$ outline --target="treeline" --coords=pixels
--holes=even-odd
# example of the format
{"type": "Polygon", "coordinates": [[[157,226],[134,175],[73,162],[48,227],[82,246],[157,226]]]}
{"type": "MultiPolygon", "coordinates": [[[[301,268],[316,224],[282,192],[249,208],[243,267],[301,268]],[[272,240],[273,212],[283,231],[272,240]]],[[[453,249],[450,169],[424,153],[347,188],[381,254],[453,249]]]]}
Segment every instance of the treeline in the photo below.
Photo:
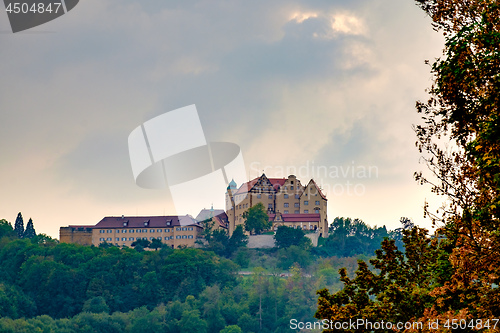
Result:
{"type": "Polygon", "coordinates": [[[335,256],[342,257],[350,257],[359,255],[374,256],[376,250],[380,248],[381,243],[386,239],[393,239],[400,250],[404,250],[402,240],[403,230],[407,230],[412,228],[413,224],[410,219],[403,217],[400,221],[402,226],[392,231],[388,231],[385,226],[379,227],[376,226],[372,227],[359,219],[336,217],[329,227],[329,237],[325,239],[321,239],[318,247],[313,249],[314,254],[325,257],[335,256]]]}
{"type": "Polygon", "coordinates": [[[340,283],[324,266],[330,266],[322,260],[324,272],[316,274],[308,252],[307,257],[311,267],[308,274],[296,262],[301,262],[301,258],[289,259],[287,251],[293,251],[295,245],[278,250],[262,251],[243,248],[237,251],[231,260],[217,256],[214,252],[194,248],[178,249],[161,248],[157,251],[141,251],[131,248],[81,246],[74,244],[60,244],[55,240],[19,239],[9,223],[3,220],[0,224],[0,261],[2,265],[0,272],[0,332],[139,332],[143,330],[163,332],[289,332],[289,319],[312,320],[316,309],[316,289],[327,286],[329,282],[340,283]],[[240,276],[238,272],[241,268],[235,262],[251,267],[252,272],[240,276]],[[283,275],[283,264],[290,274],[283,275]],[[279,257],[287,259],[278,266],[279,257]]]}
{"type": "MultiPolygon", "coordinates": [[[[312,321],[317,305],[316,290],[327,287],[331,290],[338,290],[343,286],[337,270],[347,266],[347,273],[354,274],[358,259],[365,259],[371,255],[343,258],[339,255],[329,257],[328,252],[318,256],[302,230],[280,227],[275,235],[277,247],[273,249],[245,249],[246,238],[240,230],[231,237],[219,231],[212,232],[205,245],[206,249],[180,249],[160,248],[155,251],[145,251],[141,248],[120,248],[108,244],[101,247],[61,244],[45,235],[20,239],[11,224],[4,220],[0,222],[0,261],[2,265],[0,272],[0,332],[95,332],[140,332],[145,329],[161,332],[289,332],[289,320],[312,321]]],[[[365,237],[373,229],[356,220],[338,218],[336,226],[332,228],[332,240],[342,234],[349,238],[365,237]],[[352,230],[356,227],[361,231],[347,234],[345,230],[352,230]]],[[[368,247],[359,253],[368,253],[368,247]]]]}

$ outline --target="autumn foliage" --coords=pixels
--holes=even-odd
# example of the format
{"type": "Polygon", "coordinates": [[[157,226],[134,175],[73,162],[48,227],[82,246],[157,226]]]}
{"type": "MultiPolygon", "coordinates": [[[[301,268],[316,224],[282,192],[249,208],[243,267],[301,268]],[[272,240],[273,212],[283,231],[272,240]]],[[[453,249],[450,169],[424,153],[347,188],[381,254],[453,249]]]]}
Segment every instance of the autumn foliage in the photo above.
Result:
{"type": "MultiPolygon", "coordinates": [[[[366,263],[360,262],[356,277],[352,280],[343,274],[344,289],[332,296],[325,290],[319,291],[320,296],[317,317],[338,320],[362,317],[377,320],[416,320],[427,323],[438,320],[442,322],[454,319],[468,322],[500,317],[500,180],[500,2],[492,0],[416,0],[417,4],[432,18],[434,29],[444,34],[446,42],[442,57],[431,64],[435,82],[429,91],[430,99],[425,102],[417,102],[417,111],[422,115],[423,123],[416,126],[417,146],[432,174],[416,173],[416,180],[423,184],[430,184],[432,192],[443,195],[447,200],[437,212],[426,205],[425,213],[439,229],[432,241],[423,229],[415,229],[405,233],[406,254],[399,253],[389,241],[385,241],[372,264],[380,272],[376,274],[369,271],[366,263]]],[[[471,325],[459,331],[494,331],[493,326],[488,327],[471,325]]],[[[423,331],[452,331],[441,326],[439,330],[431,330],[425,325],[423,331]]]]}

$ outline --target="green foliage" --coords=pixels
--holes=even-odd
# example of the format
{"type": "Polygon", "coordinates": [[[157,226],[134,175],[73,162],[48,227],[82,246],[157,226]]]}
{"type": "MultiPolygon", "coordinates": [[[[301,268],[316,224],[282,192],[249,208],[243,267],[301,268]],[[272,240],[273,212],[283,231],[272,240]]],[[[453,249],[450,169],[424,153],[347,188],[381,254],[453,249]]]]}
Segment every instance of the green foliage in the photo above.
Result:
{"type": "Polygon", "coordinates": [[[239,326],[235,325],[230,325],[228,326],[226,326],[222,331],[221,329],[220,333],[243,333],[243,332],[239,326]]]}
{"type": "Polygon", "coordinates": [[[36,237],[36,233],[34,227],[32,219],[30,218],[28,223],[24,232],[23,238],[32,239],[36,237]]]}
{"type": "Polygon", "coordinates": [[[142,251],[146,248],[148,248],[151,246],[151,242],[149,240],[142,238],[134,241],[131,245],[133,247],[138,251],[142,251]]]}
{"type": "Polygon", "coordinates": [[[248,242],[248,237],[244,234],[242,226],[238,225],[235,229],[231,237],[229,237],[228,232],[223,229],[211,230],[210,226],[207,220],[205,224],[206,228],[204,231],[206,243],[204,245],[204,249],[215,252],[217,255],[226,257],[227,258],[231,257],[233,253],[241,247],[245,247],[248,242]]]}
{"type": "Polygon", "coordinates": [[[323,256],[330,256],[349,257],[364,254],[369,256],[373,255],[376,249],[378,249],[382,241],[389,236],[386,227],[371,227],[361,220],[357,219],[345,218],[336,217],[329,228],[329,237],[319,246],[313,249],[314,253],[323,256]]]}
{"type": "Polygon", "coordinates": [[[99,296],[98,297],[94,297],[85,301],[82,311],[84,312],[99,313],[109,313],[109,307],[106,303],[105,297],[99,296]]]}
{"type": "Polygon", "coordinates": [[[246,211],[243,214],[245,230],[251,233],[259,234],[263,231],[272,228],[272,221],[269,220],[269,216],[267,215],[266,210],[263,204],[259,202],[259,203],[251,207],[246,211]]]}
{"type": "Polygon", "coordinates": [[[294,245],[290,246],[285,248],[279,249],[277,254],[278,260],[278,267],[282,268],[282,269],[286,270],[293,266],[296,262],[301,267],[307,268],[312,262],[312,257],[309,251],[301,247],[294,245]]]}
{"type": "Polygon", "coordinates": [[[14,230],[18,238],[23,238],[24,234],[24,225],[23,218],[21,212],[19,212],[16,219],[15,223],[14,230]]]}
{"type": "Polygon", "coordinates": [[[3,268],[0,273],[1,296],[11,300],[4,304],[16,304],[0,310],[13,317],[40,315],[46,314],[56,318],[72,317],[83,311],[102,312],[129,311],[144,305],[151,309],[161,303],[166,303],[177,297],[185,297],[187,293],[197,296],[207,287],[217,283],[226,286],[234,285],[236,265],[228,260],[217,257],[210,253],[196,249],[183,249],[179,250],[163,249],[139,253],[133,249],[86,247],[73,244],[39,244],[23,239],[0,244],[0,260],[3,268]]]}
{"type": "Polygon", "coordinates": [[[163,244],[161,240],[154,238],[156,239],[151,240],[151,243],[149,244],[149,248],[157,250],[160,248],[162,248],[164,244],[163,244]]]}
{"type": "Polygon", "coordinates": [[[7,220],[3,219],[1,219],[0,222],[0,239],[3,237],[11,237],[14,235],[14,231],[11,224],[7,220]]]}
{"type": "Polygon", "coordinates": [[[311,248],[311,242],[309,238],[305,237],[305,234],[303,230],[299,228],[292,228],[285,226],[279,226],[274,236],[275,241],[277,248],[285,248],[289,247],[293,245],[306,248],[311,248]]]}
{"type": "Polygon", "coordinates": [[[362,318],[373,322],[381,320],[393,322],[407,322],[423,316],[425,311],[434,301],[431,291],[449,279],[449,254],[446,250],[446,241],[440,241],[427,237],[427,230],[414,227],[410,230],[404,230],[403,242],[405,246],[405,254],[397,249],[394,240],[385,239],[382,244],[382,249],[376,251],[376,258],[369,261],[377,271],[371,271],[365,261],[359,261],[357,270],[354,279],[349,278],[344,267],[339,272],[344,288],[340,291],[331,295],[326,288],[319,291],[318,310],[315,316],[319,319],[327,319],[335,321],[348,321],[352,319],[362,318]]]}

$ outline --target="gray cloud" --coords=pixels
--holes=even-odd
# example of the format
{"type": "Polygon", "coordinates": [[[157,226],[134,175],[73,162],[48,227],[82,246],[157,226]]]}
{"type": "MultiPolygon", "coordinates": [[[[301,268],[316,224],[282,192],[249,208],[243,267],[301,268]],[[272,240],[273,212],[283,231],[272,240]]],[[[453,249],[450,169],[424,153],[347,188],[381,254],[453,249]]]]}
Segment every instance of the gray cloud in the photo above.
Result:
{"type": "MultiPolygon", "coordinates": [[[[48,231],[66,223],[72,208],[58,214],[46,208],[61,200],[69,207],[85,205],[96,214],[120,214],[131,206],[145,207],[143,213],[155,206],[164,207],[169,193],[141,190],[133,184],[127,150],[127,133],[143,122],[163,112],[196,103],[208,140],[237,142],[242,148],[247,164],[300,165],[309,160],[325,165],[340,165],[352,162],[379,165],[381,178],[371,181],[380,189],[387,183],[408,191],[407,175],[414,171],[418,155],[414,150],[411,123],[417,121],[413,108],[414,100],[425,97],[424,89],[430,85],[428,71],[422,60],[438,56],[441,40],[431,29],[429,20],[412,3],[392,0],[376,1],[251,1],[216,2],[205,0],[180,2],[117,0],[103,2],[89,0],[81,3],[66,16],[36,29],[55,33],[0,34],[0,153],[4,158],[0,165],[6,190],[0,196],[5,204],[0,210],[8,218],[26,206],[20,191],[30,188],[45,204],[30,208],[47,224],[48,231]],[[34,164],[29,177],[23,172],[28,160],[34,164]],[[7,178],[17,178],[22,186],[14,188],[7,178]],[[9,192],[17,194],[7,198],[9,192]]],[[[358,214],[381,222],[387,212],[361,210],[358,214]]],[[[332,215],[353,213],[332,204],[332,215]]],[[[362,202],[375,199],[368,196],[355,199],[362,202]]],[[[386,198],[399,203],[400,195],[386,198]]]]}

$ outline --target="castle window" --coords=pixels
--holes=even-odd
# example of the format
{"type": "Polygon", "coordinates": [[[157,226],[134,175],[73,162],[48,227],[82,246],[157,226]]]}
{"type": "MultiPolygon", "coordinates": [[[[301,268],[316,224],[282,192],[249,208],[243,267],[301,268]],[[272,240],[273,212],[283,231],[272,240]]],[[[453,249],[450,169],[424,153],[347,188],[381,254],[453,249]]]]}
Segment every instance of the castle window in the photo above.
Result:
{"type": "Polygon", "coordinates": [[[260,199],[261,198],[261,194],[257,194],[257,198],[260,199]]]}
{"type": "Polygon", "coordinates": [[[268,208],[271,209],[273,208],[273,204],[268,204],[268,208]]]}
{"type": "Polygon", "coordinates": [[[152,229],[151,228],[150,233],[154,233],[155,231],[156,230],[152,229]]]}
{"type": "Polygon", "coordinates": [[[190,227],[187,229],[192,231],[193,229],[193,227],[190,227]]]}
{"type": "Polygon", "coordinates": [[[126,241],[128,239],[126,238],[122,238],[122,241],[126,241]]]}
{"type": "Polygon", "coordinates": [[[284,203],[284,207],[287,208],[289,207],[289,203],[284,203]]]}
{"type": "Polygon", "coordinates": [[[98,232],[102,233],[105,233],[105,230],[101,230],[98,232]]]}
{"type": "Polygon", "coordinates": [[[307,214],[309,213],[309,210],[304,210],[304,213],[307,214]]]}
{"type": "Polygon", "coordinates": [[[294,188],[294,186],[290,186],[290,189],[293,190],[294,188]]]}
{"type": "Polygon", "coordinates": [[[288,210],[284,210],[284,214],[288,214],[290,212],[288,210]]]}
{"type": "Polygon", "coordinates": [[[320,213],[319,209],[315,209],[314,211],[317,215],[318,214],[320,213]]]}
{"type": "Polygon", "coordinates": [[[119,241],[121,239],[118,237],[116,237],[116,241],[119,241]]]}
{"type": "Polygon", "coordinates": [[[134,233],[136,231],[134,230],[129,230],[130,233],[134,233]]]}
{"type": "Polygon", "coordinates": [[[116,233],[120,233],[120,230],[116,230],[116,233]]]}
{"type": "Polygon", "coordinates": [[[134,241],[134,239],[135,238],[131,237],[130,236],[129,241],[134,241]]]}
{"type": "Polygon", "coordinates": [[[288,199],[289,198],[288,194],[284,194],[284,199],[288,199]]]}
{"type": "Polygon", "coordinates": [[[295,214],[299,214],[299,210],[295,210],[294,212],[295,214]]]}
{"type": "Polygon", "coordinates": [[[315,201],[315,204],[318,205],[320,204],[320,201],[315,201]]]}
{"type": "Polygon", "coordinates": [[[122,230],[122,233],[127,233],[127,230],[122,230]]]}
{"type": "Polygon", "coordinates": [[[299,199],[300,198],[299,194],[295,194],[295,199],[299,199]]]}
{"type": "Polygon", "coordinates": [[[304,205],[308,206],[306,205],[308,205],[308,201],[304,201],[304,205]]]}
{"type": "Polygon", "coordinates": [[[170,229],[165,229],[165,232],[170,232],[170,229]]]}
{"type": "Polygon", "coordinates": [[[162,232],[162,230],[160,229],[158,229],[157,232],[162,232]]]}
{"type": "Polygon", "coordinates": [[[295,203],[294,207],[295,206],[296,207],[300,207],[300,204],[299,203],[295,203]]]}
{"type": "Polygon", "coordinates": [[[191,239],[193,238],[193,235],[189,235],[188,238],[191,239]]]}

